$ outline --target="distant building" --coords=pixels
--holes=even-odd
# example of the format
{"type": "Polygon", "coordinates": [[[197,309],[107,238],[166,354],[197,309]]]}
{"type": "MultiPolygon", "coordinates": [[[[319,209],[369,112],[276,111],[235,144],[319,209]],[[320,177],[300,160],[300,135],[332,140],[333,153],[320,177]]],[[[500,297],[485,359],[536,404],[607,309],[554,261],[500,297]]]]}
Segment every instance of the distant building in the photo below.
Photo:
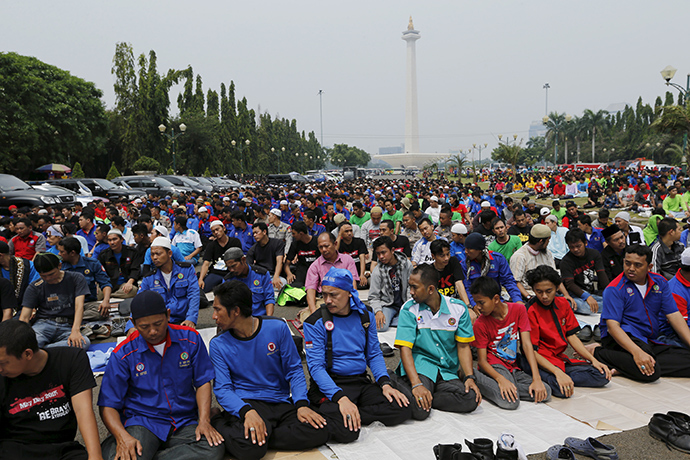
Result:
{"type": "Polygon", "coordinates": [[[536,137],[540,137],[545,136],[547,131],[546,128],[541,120],[537,121],[534,121],[530,124],[528,137],[531,139],[536,137]]]}
{"type": "Polygon", "coordinates": [[[383,155],[396,154],[404,153],[404,149],[402,144],[399,146],[387,147],[383,147],[379,148],[379,155],[383,155]]]}

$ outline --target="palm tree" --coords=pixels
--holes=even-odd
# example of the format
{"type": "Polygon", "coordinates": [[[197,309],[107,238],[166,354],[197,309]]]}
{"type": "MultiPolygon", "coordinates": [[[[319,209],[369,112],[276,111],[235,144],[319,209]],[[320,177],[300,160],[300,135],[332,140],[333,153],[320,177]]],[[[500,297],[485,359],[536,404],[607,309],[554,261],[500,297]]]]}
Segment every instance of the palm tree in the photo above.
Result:
{"type": "Polygon", "coordinates": [[[596,113],[589,109],[586,109],[583,114],[584,124],[586,131],[591,134],[592,140],[592,162],[596,161],[595,160],[595,141],[597,130],[603,128],[606,123],[606,117],[609,113],[603,110],[598,110],[596,113]]]}
{"type": "Polygon", "coordinates": [[[513,170],[514,177],[516,173],[516,166],[523,148],[520,141],[512,144],[504,143],[500,143],[498,147],[492,152],[492,158],[498,161],[507,163],[511,165],[513,170]]]}
{"type": "MultiPolygon", "coordinates": [[[[690,103],[685,106],[676,105],[663,107],[661,114],[652,124],[652,127],[661,132],[667,132],[673,134],[684,133],[683,147],[679,148],[681,160],[686,154],[688,132],[690,131],[690,103]]],[[[667,150],[663,153],[673,155],[672,148],[667,150]]]]}
{"type": "MultiPolygon", "coordinates": [[[[551,140],[555,140],[555,146],[554,155],[557,155],[558,138],[563,135],[563,131],[567,118],[565,114],[560,114],[555,112],[551,112],[548,117],[544,117],[543,123],[547,130],[545,136],[547,141],[551,140]]],[[[557,165],[558,158],[554,158],[554,165],[557,165]]]]}
{"type": "Polygon", "coordinates": [[[576,163],[580,163],[581,145],[581,141],[587,134],[587,129],[584,117],[574,117],[570,125],[570,135],[574,138],[576,145],[577,158],[576,163]]]}
{"type": "Polygon", "coordinates": [[[449,165],[457,168],[458,177],[461,177],[462,173],[467,163],[468,163],[465,155],[461,155],[457,154],[458,155],[451,156],[448,160],[449,165]]]}

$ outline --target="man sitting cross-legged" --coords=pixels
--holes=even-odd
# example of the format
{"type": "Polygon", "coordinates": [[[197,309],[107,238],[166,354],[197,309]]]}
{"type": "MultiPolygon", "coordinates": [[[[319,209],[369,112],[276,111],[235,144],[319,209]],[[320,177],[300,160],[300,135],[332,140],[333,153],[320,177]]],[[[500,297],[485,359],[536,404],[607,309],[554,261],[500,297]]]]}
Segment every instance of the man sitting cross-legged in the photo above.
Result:
{"type": "Polygon", "coordinates": [[[564,398],[572,396],[576,387],[603,387],[610,381],[611,372],[607,366],[596,359],[585,347],[577,336],[580,327],[569,302],[565,298],[556,295],[562,281],[557,271],[551,267],[543,265],[527,272],[526,279],[536,295],[528,303],[528,314],[531,330],[531,338],[536,354],[536,358],[542,380],[551,387],[553,396],[564,398]],[[569,344],[573,350],[586,361],[569,358],[565,353],[569,344]]]}
{"type": "Polygon", "coordinates": [[[252,292],[242,281],[232,280],[217,286],[214,290],[213,318],[222,332],[211,340],[210,353],[216,372],[214,387],[216,396],[224,412],[214,417],[213,424],[224,437],[227,452],[237,459],[258,459],[266,455],[268,448],[286,450],[303,450],[317,447],[329,441],[352,442],[358,436],[343,428],[338,419],[327,419],[309,407],[306,382],[300,358],[288,327],[282,319],[252,315],[252,292]]]}
{"type": "Polygon", "coordinates": [[[319,410],[327,416],[336,419],[351,431],[358,433],[361,426],[378,420],[388,426],[397,425],[409,419],[411,414],[408,398],[392,387],[378,339],[375,316],[361,301],[353,284],[352,274],[349,270],[332,267],[324,276],[321,283],[324,304],[304,322],[305,344],[307,362],[312,379],[309,396],[312,403],[320,405],[319,410]],[[373,373],[374,383],[367,373],[367,367],[373,373]]]}
{"type": "Polygon", "coordinates": [[[452,412],[465,413],[474,411],[481,401],[481,394],[475,382],[470,344],[475,339],[467,306],[460,300],[441,296],[437,289],[439,278],[438,271],[428,264],[421,264],[413,270],[409,280],[410,292],[412,299],[405,303],[400,312],[395,343],[401,354],[401,364],[393,378],[397,388],[410,399],[414,400],[412,417],[417,420],[427,419],[431,408],[452,412]],[[458,371],[461,366],[464,374],[464,382],[459,379],[458,371]]]}
{"type": "Polygon", "coordinates": [[[210,424],[210,416],[212,393],[211,382],[215,376],[212,364],[200,335],[190,327],[169,324],[170,313],[162,296],[153,290],[145,290],[136,295],[131,304],[131,316],[136,330],[115,348],[107,364],[98,401],[101,417],[111,434],[102,444],[104,459],[142,460],[219,459],[223,456],[222,437],[210,424]]]}
{"type": "Polygon", "coordinates": [[[594,356],[627,377],[642,382],[653,382],[661,376],[678,377],[690,377],[690,349],[660,344],[657,339],[660,334],[662,317],[666,317],[671,327],[683,343],[690,345],[690,330],[678,308],[665,278],[649,271],[652,259],[652,251],[646,246],[634,244],[625,249],[624,272],[613,280],[604,291],[602,312],[600,322],[602,345],[594,349],[594,356]]]}
{"type": "Polygon", "coordinates": [[[476,339],[474,343],[477,348],[478,358],[477,384],[485,398],[503,409],[516,410],[521,401],[547,402],[550,398],[551,388],[543,383],[540,376],[530,337],[530,325],[524,303],[504,303],[501,298],[501,287],[492,277],[481,276],[472,283],[470,289],[480,315],[473,325],[476,339]],[[520,369],[518,362],[520,358],[528,364],[524,370],[520,369]],[[523,354],[518,354],[518,340],[522,345],[523,354]]]}

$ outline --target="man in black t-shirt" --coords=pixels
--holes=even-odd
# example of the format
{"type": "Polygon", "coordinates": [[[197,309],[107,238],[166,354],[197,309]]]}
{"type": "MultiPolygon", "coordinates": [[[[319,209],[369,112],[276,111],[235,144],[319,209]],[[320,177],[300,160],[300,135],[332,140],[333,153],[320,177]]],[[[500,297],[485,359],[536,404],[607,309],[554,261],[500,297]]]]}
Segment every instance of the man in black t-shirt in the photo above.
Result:
{"type": "Polygon", "coordinates": [[[588,315],[592,313],[597,313],[603,304],[602,292],[604,288],[610,284],[603,265],[601,254],[597,251],[586,247],[587,241],[585,233],[577,228],[566,233],[565,240],[569,250],[561,260],[560,268],[563,284],[575,301],[577,308],[575,312],[581,314],[588,315]],[[598,282],[595,288],[594,282],[598,282]]]}
{"type": "Polygon", "coordinates": [[[262,222],[256,222],[252,229],[254,238],[256,242],[247,253],[247,262],[252,266],[256,265],[265,269],[271,274],[273,287],[279,290],[285,283],[285,279],[281,280],[280,275],[282,273],[285,243],[281,240],[268,238],[268,226],[262,222]]]}
{"type": "Polygon", "coordinates": [[[466,305],[470,305],[469,299],[466,292],[464,284],[465,275],[461,264],[456,257],[450,255],[450,245],[446,240],[437,239],[431,243],[430,248],[431,253],[434,260],[433,266],[439,273],[439,277],[438,292],[442,295],[461,299],[466,305]]]}
{"type": "Polygon", "coordinates": [[[35,334],[29,325],[16,320],[9,320],[0,324],[0,417],[0,458],[16,459],[79,460],[101,457],[98,428],[92,405],[92,390],[96,385],[86,352],[82,349],[61,347],[45,350],[39,348],[35,334]],[[74,441],[78,425],[87,449],[74,441]]]}
{"type": "Polygon", "coordinates": [[[228,236],[226,228],[221,220],[213,220],[210,225],[213,238],[209,243],[206,248],[203,255],[203,262],[199,276],[199,286],[206,292],[211,292],[215,286],[222,283],[224,278],[228,273],[227,268],[223,259],[223,254],[232,247],[242,247],[241,242],[238,238],[228,236]]]}
{"type": "Polygon", "coordinates": [[[529,239],[530,232],[532,227],[528,224],[527,217],[524,211],[520,210],[516,210],[514,214],[514,218],[515,224],[508,229],[508,235],[515,235],[519,237],[523,245],[526,244],[529,239]]]}
{"type": "Polygon", "coordinates": [[[306,279],[306,275],[310,265],[320,256],[317,239],[309,235],[307,225],[302,221],[296,221],[292,226],[293,242],[290,247],[284,267],[288,284],[294,287],[303,287],[306,279]]]}
{"type": "MultiPolygon", "coordinates": [[[[403,235],[396,235],[394,230],[395,224],[390,220],[386,220],[381,222],[381,236],[386,236],[390,238],[393,244],[393,250],[396,252],[401,252],[405,254],[410,259],[412,251],[409,239],[403,235]]],[[[377,259],[374,252],[373,259],[375,262],[377,259]]]]}
{"type": "Polygon", "coordinates": [[[34,259],[34,267],[42,278],[29,285],[23,299],[20,320],[28,323],[35,308],[37,321],[33,326],[40,347],[73,346],[88,349],[90,342],[88,338],[82,335],[80,331],[84,310],[85,297],[90,294],[87,282],[83,274],[74,272],[66,272],[60,269],[60,260],[57,255],[50,253],[38,253],[34,259]]]}
{"type": "Polygon", "coordinates": [[[354,237],[352,224],[347,221],[343,221],[338,227],[339,229],[336,244],[339,253],[351,256],[356,263],[359,279],[358,287],[366,288],[368,286],[369,276],[366,267],[366,259],[368,255],[368,250],[366,244],[363,239],[354,237]]]}

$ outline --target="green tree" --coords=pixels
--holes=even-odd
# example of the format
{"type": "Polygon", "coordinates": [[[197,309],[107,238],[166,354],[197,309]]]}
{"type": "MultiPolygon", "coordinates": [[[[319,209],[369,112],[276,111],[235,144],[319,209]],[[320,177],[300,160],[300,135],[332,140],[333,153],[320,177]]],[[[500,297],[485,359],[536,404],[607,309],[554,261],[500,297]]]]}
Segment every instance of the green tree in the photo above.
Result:
{"type": "Polygon", "coordinates": [[[167,175],[175,175],[175,171],[170,167],[169,167],[166,172],[167,175]]]}
{"type": "Polygon", "coordinates": [[[46,163],[68,163],[68,155],[75,161],[80,161],[88,171],[96,171],[104,160],[108,126],[108,121],[101,98],[102,92],[95,85],[54,66],[46,64],[35,58],[12,53],[0,53],[0,153],[0,171],[23,175],[46,163]]]}
{"type": "Polygon", "coordinates": [[[106,176],[106,180],[111,180],[120,176],[122,176],[116,167],[114,162],[113,162],[106,176]]]}
{"type": "Polygon", "coordinates": [[[492,152],[492,158],[497,161],[511,164],[514,175],[516,172],[516,167],[523,149],[521,141],[510,144],[506,143],[500,143],[492,152]]]}
{"type": "Polygon", "coordinates": [[[336,165],[341,167],[348,166],[366,166],[371,159],[370,155],[366,152],[356,147],[351,147],[346,144],[335,144],[328,154],[331,162],[336,165]]]}
{"type": "Polygon", "coordinates": [[[466,156],[457,154],[450,157],[449,162],[449,166],[457,169],[457,176],[461,178],[463,170],[467,167],[468,162],[466,156]]]}
{"type": "Polygon", "coordinates": [[[71,177],[77,179],[86,177],[82,168],[81,164],[77,161],[72,169],[72,173],[71,177]]]}
{"type": "Polygon", "coordinates": [[[178,82],[181,72],[170,69],[163,78],[159,73],[157,67],[157,56],[152,49],[148,56],[141,54],[135,62],[132,46],[126,43],[117,43],[111,73],[116,76],[114,87],[116,98],[115,110],[123,119],[122,131],[120,140],[122,145],[122,164],[125,169],[132,167],[134,162],[142,155],[150,155],[161,162],[166,155],[165,148],[165,140],[158,130],[158,126],[168,121],[169,99],[168,94],[171,86],[178,82]]]}
{"type": "Polygon", "coordinates": [[[541,136],[531,138],[527,141],[526,146],[520,153],[517,164],[524,164],[531,167],[539,161],[544,159],[546,154],[545,137],[541,136]]]}
{"type": "Polygon", "coordinates": [[[132,164],[132,169],[135,171],[156,171],[156,172],[160,170],[160,163],[156,160],[150,157],[146,156],[142,156],[132,164]]]}
{"type": "Polygon", "coordinates": [[[211,177],[211,174],[209,168],[207,167],[204,172],[204,177],[211,177]]]}
{"type": "Polygon", "coordinates": [[[592,144],[591,145],[592,162],[595,162],[595,147],[597,131],[602,129],[606,124],[606,118],[607,112],[603,110],[600,110],[596,112],[586,109],[583,114],[583,122],[584,128],[591,137],[592,144]]]}

